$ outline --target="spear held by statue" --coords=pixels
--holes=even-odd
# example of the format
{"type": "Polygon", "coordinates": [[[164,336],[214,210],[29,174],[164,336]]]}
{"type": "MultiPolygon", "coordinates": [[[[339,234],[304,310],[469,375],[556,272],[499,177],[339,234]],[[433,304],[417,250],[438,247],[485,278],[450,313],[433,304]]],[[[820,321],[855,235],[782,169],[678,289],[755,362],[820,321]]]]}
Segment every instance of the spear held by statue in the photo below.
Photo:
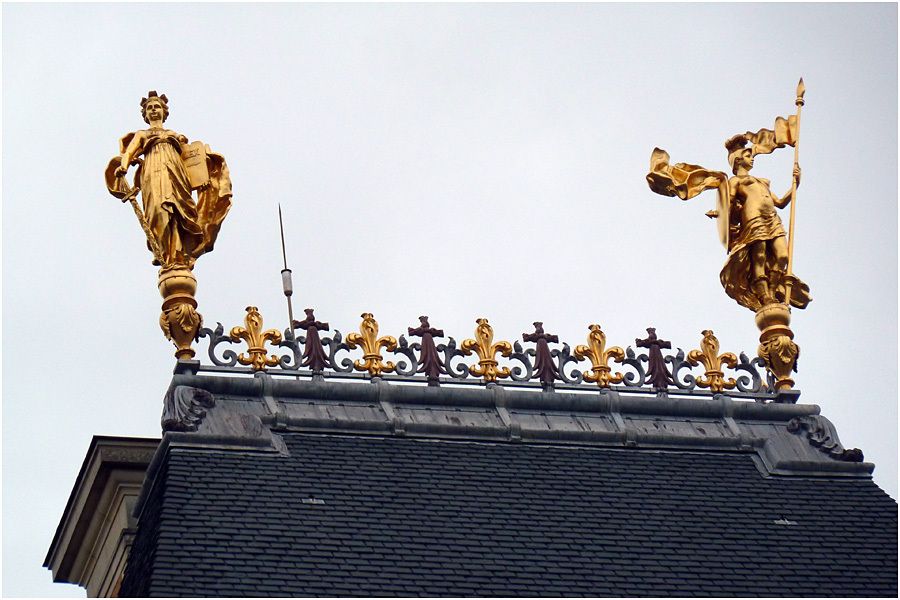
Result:
{"type": "MultiPolygon", "coordinates": [[[[788,240],[788,259],[786,279],[786,298],[790,298],[794,282],[793,269],[793,259],[794,237],[796,203],[797,179],[792,177],[792,184],[789,223],[788,240]]],[[[797,87],[795,103],[797,108],[796,121],[796,140],[794,144],[794,169],[799,169],[799,153],[801,109],[804,104],[805,85],[801,76],[797,87]]]]}

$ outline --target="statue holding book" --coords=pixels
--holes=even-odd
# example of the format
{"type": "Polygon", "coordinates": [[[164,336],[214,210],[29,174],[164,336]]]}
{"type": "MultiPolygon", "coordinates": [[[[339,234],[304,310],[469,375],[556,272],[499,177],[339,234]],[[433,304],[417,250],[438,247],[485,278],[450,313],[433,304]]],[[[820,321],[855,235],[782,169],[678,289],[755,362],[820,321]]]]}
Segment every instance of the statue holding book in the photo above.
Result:
{"type": "MultiPolygon", "coordinates": [[[[231,186],[229,173],[223,157],[210,151],[208,146],[198,141],[189,144],[186,136],[162,127],[169,113],[167,96],[151,91],[141,102],[141,114],[149,128],[126,134],[120,141],[120,154],[111,160],[105,173],[107,186],[111,194],[126,201],[139,191],[143,207],[143,217],[157,246],[153,263],[164,267],[178,265],[192,267],[197,257],[212,250],[221,224],[231,205],[231,186]],[[126,176],[130,165],[137,165],[133,187],[128,184],[126,176]],[[192,197],[197,190],[197,201],[192,197]]],[[[148,245],[153,252],[153,244],[148,239],[148,245]]]]}
{"type": "Polygon", "coordinates": [[[163,126],[169,113],[167,96],[151,90],[140,104],[143,119],[149,128],[126,134],[120,141],[119,154],[110,160],[105,172],[105,180],[109,193],[125,202],[130,202],[143,231],[155,265],[160,266],[159,288],[164,300],[160,324],[166,337],[176,344],[178,358],[191,358],[195,353],[190,347],[202,322],[195,299],[196,280],[191,272],[197,257],[213,249],[220,227],[231,205],[232,192],[229,172],[224,158],[199,141],[189,143],[187,137],[163,126]],[[126,176],[130,166],[137,166],[131,185],[126,176]],[[139,194],[142,200],[139,208],[136,198],[139,194]]]}

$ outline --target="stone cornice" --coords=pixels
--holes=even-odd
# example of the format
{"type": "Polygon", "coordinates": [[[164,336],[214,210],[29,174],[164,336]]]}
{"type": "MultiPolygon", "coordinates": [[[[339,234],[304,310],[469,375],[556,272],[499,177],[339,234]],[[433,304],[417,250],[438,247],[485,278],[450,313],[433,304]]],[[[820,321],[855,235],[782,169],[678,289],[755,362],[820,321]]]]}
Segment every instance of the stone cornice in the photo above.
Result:
{"type": "Polygon", "coordinates": [[[124,567],[123,549],[129,544],[126,538],[136,523],[131,515],[134,502],[142,486],[146,469],[159,444],[159,439],[95,436],[91,443],[43,565],[52,570],[54,581],[74,583],[86,588],[89,595],[103,595],[112,591],[116,583],[116,571],[124,567]]]}
{"type": "Polygon", "coordinates": [[[811,445],[806,436],[797,435],[790,422],[817,416],[821,410],[816,405],[763,403],[734,399],[723,393],[708,397],[671,397],[666,394],[640,396],[609,390],[582,392],[523,390],[492,386],[480,388],[428,387],[395,384],[377,380],[354,383],[278,379],[261,372],[252,377],[224,377],[180,373],[173,376],[172,386],[204,390],[217,400],[193,433],[178,434],[184,442],[200,443],[204,436],[244,439],[258,447],[268,432],[307,432],[543,443],[570,443],[633,448],[675,448],[689,450],[726,450],[756,453],[758,466],[767,474],[871,477],[872,463],[841,461],[811,445]]]}

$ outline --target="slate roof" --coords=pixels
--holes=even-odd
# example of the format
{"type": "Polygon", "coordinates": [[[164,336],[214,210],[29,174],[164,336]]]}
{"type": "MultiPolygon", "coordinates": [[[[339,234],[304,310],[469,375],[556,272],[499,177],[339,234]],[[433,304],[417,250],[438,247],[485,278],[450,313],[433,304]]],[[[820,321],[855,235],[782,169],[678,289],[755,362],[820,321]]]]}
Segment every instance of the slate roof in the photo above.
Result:
{"type": "Polygon", "coordinates": [[[120,593],[139,596],[486,596],[897,596],[897,504],[870,479],[871,465],[842,463],[812,447],[806,436],[786,430],[787,419],[818,413],[818,407],[731,403],[722,398],[678,403],[672,400],[603,398],[595,406],[581,405],[562,394],[530,394],[535,400],[480,389],[505,422],[505,437],[476,422],[478,395],[462,397],[449,390],[390,390],[382,385],[276,382],[264,376],[247,383],[197,375],[176,377],[175,382],[207,389],[215,401],[196,432],[166,433],[146,481],[138,509],[141,520],[120,593]],[[599,415],[609,415],[609,422],[625,428],[621,439],[575,431],[599,415]],[[641,418],[670,433],[642,433],[641,418]],[[442,410],[458,415],[455,422],[434,415],[442,410]],[[690,427],[705,432],[691,444],[690,427]],[[640,416],[641,401],[655,408],[640,416]],[[527,425],[541,417],[544,429],[527,425]],[[415,397],[428,406],[411,406],[415,397]]]}

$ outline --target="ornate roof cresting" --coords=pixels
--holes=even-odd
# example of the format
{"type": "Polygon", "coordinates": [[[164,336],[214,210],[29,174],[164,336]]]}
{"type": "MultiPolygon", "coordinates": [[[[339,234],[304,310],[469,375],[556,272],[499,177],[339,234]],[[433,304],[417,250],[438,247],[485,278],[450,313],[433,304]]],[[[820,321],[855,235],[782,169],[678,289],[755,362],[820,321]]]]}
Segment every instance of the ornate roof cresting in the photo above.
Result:
{"type": "Polygon", "coordinates": [[[661,350],[671,348],[671,342],[657,338],[656,328],[650,327],[646,329],[648,335],[646,339],[635,339],[635,344],[639,347],[648,348],[648,359],[647,380],[654,388],[664,390],[676,382],[667,368],[661,350]]]}
{"type": "MultiPolygon", "coordinates": [[[[536,344],[534,352],[535,360],[534,371],[534,375],[541,383],[544,389],[552,389],[555,381],[560,379],[559,371],[553,360],[552,354],[549,348],[549,342],[558,343],[558,336],[553,334],[548,334],[544,332],[542,321],[533,323],[535,330],[532,334],[522,333],[522,340],[526,342],[532,342],[536,344]]],[[[517,353],[522,353],[520,349],[514,347],[517,353]]]]}
{"type": "Polygon", "coordinates": [[[702,388],[708,388],[714,392],[720,392],[726,389],[732,389],[737,385],[734,378],[724,379],[722,369],[725,365],[734,369],[737,364],[737,358],[733,353],[727,352],[719,355],[719,342],[710,329],[702,331],[701,349],[691,350],[687,356],[688,362],[693,366],[702,363],[706,370],[703,376],[697,380],[697,385],[702,388]]]}
{"type": "Polygon", "coordinates": [[[625,351],[620,347],[616,346],[606,349],[606,335],[598,324],[589,325],[588,345],[580,345],[575,348],[575,355],[580,361],[588,357],[592,364],[591,370],[583,373],[584,381],[595,383],[602,388],[608,388],[612,384],[621,383],[625,377],[619,372],[613,374],[608,364],[611,359],[620,364],[625,358],[625,351]]]}
{"type": "Polygon", "coordinates": [[[313,308],[305,308],[306,317],[301,321],[294,321],[294,328],[305,330],[306,334],[305,341],[305,347],[300,365],[301,366],[310,368],[314,373],[321,373],[328,365],[328,360],[325,354],[319,338],[319,331],[327,331],[329,327],[328,323],[321,322],[315,319],[313,308]]]}
{"type": "Polygon", "coordinates": [[[394,362],[384,362],[380,350],[383,346],[388,351],[396,350],[398,343],[395,337],[389,336],[378,337],[379,327],[371,312],[366,312],[361,314],[362,320],[360,327],[360,333],[351,333],[347,335],[346,344],[351,349],[355,349],[358,345],[362,348],[364,353],[362,359],[354,362],[354,369],[361,371],[367,371],[370,376],[377,377],[384,373],[389,373],[395,370],[394,362]]]}
{"type": "Polygon", "coordinates": [[[777,393],[774,380],[765,373],[763,359],[719,352],[719,343],[710,330],[704,330],[700,349],[686,354],[680,347],[670,354],[662,353],[673,345],[657,336],[655,328],[648,328],[646,339],[635,338],[635,345],[648,351],[639,355],[632,346],[611,346],[599,325],[589,325],[586,345],[577,345],[573,354],[569,344],[544,331],[543,321],[534,322],[535,332],[522,334],[522,341],[533,346],[527,348],[519,342],[494,341],[494,331],[487,318],[476,319],[475,338],[466,339],[458,346],[453,336],[439,344],[434,340],[446,337],[444,330],[432,327],[427,316],[419,316],[419,327],[408,327],[406,333],[422,340],[410,344],[404,336],[380,336],[379,325],[371,313],[363,313],[359,331],[347,335],[346,342],[338,329],[329,337],[320,337],[320,332],[329,331],[329,324],[317,320],[311,307],[306,310],[306,320],[293,322],[298,334],[294,339],[288,327],[281,336],[273,329],[262,331],[262,317],[254,307],[248,307],[244,328],[234,327],[228,336],[220,322],[215,329],[201,328],[199,338],[208,338],[208,357],[214,367],[198,366],[200,370],[240,370],[242,364],[250,366],[250,371],[303,375],[307,374],[314,379],[363,377],[373,379],[393,378],[405,381],[422,381],[431,387],[452,384],[500,384],[519,387],[535,386],[546,391],[580,389],[586,381],[602,390],[637,391],[648,387],[663,394],[727,394],[759,401],[796,402],[798,393],[777,393]],[[243,340],[249,349],[240,355],[228,346],[243,340]],[[591,370],[581,371],[576,364],[587,359],[591,361],[591,370]],[[705,371],[694,374],[691,369],[702,364],[705,371]],[[363,353],[359,359],[353,356],[354,350],[363,353]],[[465,360],[475,353],[477,361],[465,360]],[[614,372],[611,363],[621,366],[614,372]],[[724,369],[733,371],[727,377],[724,369]]]}
{"type": "Polygon", "coordinates": [[[241,353],[236,360],[243,365],[249,365],[254,371],[263,370],[267,367],[276,366],[279,362],[278,358],[273,356],[267,356],[266,341],[277,345],[282,341],[282,335],[278,330],[274,329],[263,331],[263,319],[256,306],[247,306],[244,327],[235,326],[230,330],[230,340],[236,342],[244,339],[248,346],[248,354],[241,353]]]}
{"type": "Polygon", "coordinates": [[[430,385],[436,385],[441,375],[447,373],[440,359],[437,347],[434,342],[434,338],[442,338],[444,334],[443,330],[433,328],[429,323],[428,316],[419,316],[420,325],[416,328],[408,327],[408,335],[421,337],[422,343],[414,343],[409,347],[414,350],[421,350],[416,365],[415,373],[424,373],[430,385]]]}
{"type": "Polygon", "coordinates": [[[476,322],[475,339],[464,339],[461,345],[461,349],[464,355],[470,355],[474,349],[479,357],[478,364],[469,367],[470,373],[476,377],[482,377],[485,383],[493,383],[500,379],[509,378],[510,370],[506,367],[498,367],[498,362],[495,358],[497,354],[506,357],[510,356],[513,349],[510,343],[506,341],[493,342],[494,334],[493,329],[486,318],[478,318],[476,322]]]}

